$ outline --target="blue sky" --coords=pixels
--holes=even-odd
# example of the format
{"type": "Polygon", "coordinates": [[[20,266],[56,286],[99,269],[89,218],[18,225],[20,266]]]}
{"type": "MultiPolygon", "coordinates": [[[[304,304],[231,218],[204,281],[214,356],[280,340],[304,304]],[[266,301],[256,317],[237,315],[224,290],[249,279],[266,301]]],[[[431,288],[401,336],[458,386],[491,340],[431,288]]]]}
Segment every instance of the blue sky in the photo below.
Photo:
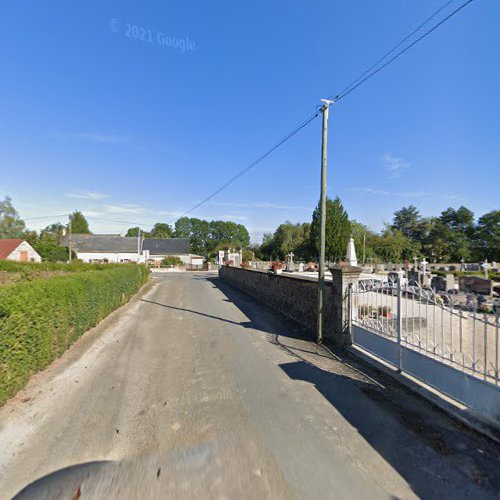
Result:
{"type": "MultiPolygon", "coordinates": [[[[50,216],[80,208],[87,216],[124,222],[89,221],[94,232],[121,232],[135,222],[146,224],[174,219],[220,186],[310,114],[321,98],[338,92],[442,4],[444,0],[388,0],[239,2],[173,1],[30,1],[2,3],[0,41],[0,196],[10,195],[23,218],[50,216]]],[[[498,208],[500,143],[500,63],[498,59],[500,4],[497,0],[477,0],[391,66],[330,109],[328,190],[331,197],[339,194],[350,216],[378,231],[402,205],[415,204],[424,215],[436,215],[449,206],[466,205],[478,215],[498,208]]],[[[191,216],[233,220],[247,225],[255,241],[285,220],[308,221],[319,196],[321,120],[317,119],[278,151],[191,216]]],[[[53,220],[27,221],[31,228],[40,228],[53,220]]]]}

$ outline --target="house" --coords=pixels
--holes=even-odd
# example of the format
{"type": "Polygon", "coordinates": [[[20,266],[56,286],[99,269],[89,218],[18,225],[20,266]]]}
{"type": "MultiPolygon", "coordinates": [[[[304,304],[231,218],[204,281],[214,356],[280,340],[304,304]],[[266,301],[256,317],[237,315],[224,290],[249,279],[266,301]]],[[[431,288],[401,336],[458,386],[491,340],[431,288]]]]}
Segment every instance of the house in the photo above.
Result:
{"type": "Polygon", "coordinates": [[[22,239],[0,239],[0,260],[8,260],[24,262],[41,262],[42,260],[41,256],[36,251],[28,242],[22,239]]]}
{"type": "MultiPolygon", "coordinates": [[[[178,256],[185,265],[203,265],[203,258],[189,254],[189,240],[181,238],[156,239],[152,238],[141,239],[136,237],[123,237],[118,235],[98,234],[74,234],[71,238],[72,249],[81,261],[93,263],[124,263],[128,262],[147,263],[159,266],[164,257],[178,256]]],[[[64,238],[63,245],[68,246],[67,238],[64,238]]]]}
{"type": "Polygon", "coordinates": [[[189,239],[181,238],[167,238],[163,239],[145,238],[142,243],[142,249],[150,264],[158,265],[165,257],[174,256],[179,257],[183,264],[185,265],[201,267],[203,264],[203,257],[189,253],[189,239]]]}
{"type": "MultiPolygon", "coordinates": [[[[71,243],[72,249],[76,254],[77,258],[88,263],[111,263],[144,262],[140,245],[140,240],[135,237],[124,237],[117,235],[101,234],[103,235],[85,234],[73,234],[71,237],[71,243]]],[[[63,246],[68,246],[68,241],[66,237],[63,241],[63,246]]]]}

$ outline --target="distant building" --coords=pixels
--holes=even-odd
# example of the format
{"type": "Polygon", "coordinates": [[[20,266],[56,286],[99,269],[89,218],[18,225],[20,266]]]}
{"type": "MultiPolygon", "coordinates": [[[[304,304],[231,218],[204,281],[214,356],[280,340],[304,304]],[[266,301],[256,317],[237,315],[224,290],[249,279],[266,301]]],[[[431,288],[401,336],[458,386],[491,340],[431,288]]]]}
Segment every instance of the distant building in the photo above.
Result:
{"type": "Polygon", "coordinates": [[[41,256],[36,251],[28,242],[22,239],[0,239],[0,260],[7,260],[23,262],[41,262],[42,260],[41,256]]]}
{"type": "MultiPolygon", "coordinates": [[[[94,263],[125,263],[129,262],[146,263],[157,265],[167,256],[177,256],[186,265],[198,265],[203,263],[203,257],[189,254],[189,240],[181,238],[156,239],[152,238],[140,239],[136,237],[123,237],[118,235],[98,234],[75,234],[71,236],[72,249],[76,254],[77,258],[85,262],[94,263]]],[[[68,246],[67,237],[62,244],[68,246]]]]}
{"type": "MultiPolygon", "coordinates": [[[[71,243],[72,249],[76,254],[77,258],[88,263],[116,263],[139,262],[144,262],[140,248],[140,241],[135,237],[124,237],[117,235],[101,234],[73,234],[71,237],[71,243]]],[[[63,242],[64,246],[68,246],[67,237],[63,242]]]]}

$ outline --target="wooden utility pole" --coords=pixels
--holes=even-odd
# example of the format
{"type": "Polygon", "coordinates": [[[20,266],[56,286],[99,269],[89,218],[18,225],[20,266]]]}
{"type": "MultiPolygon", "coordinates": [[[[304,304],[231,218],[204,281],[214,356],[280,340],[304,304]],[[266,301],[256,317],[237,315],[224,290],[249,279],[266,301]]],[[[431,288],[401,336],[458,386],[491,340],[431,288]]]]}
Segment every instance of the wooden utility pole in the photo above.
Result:
{"type": "Polygon", "coordinates": [[[70,213],[69,217],[68,232],[68,242],[69,258],[69,262],[71,265],[72,259],[72,216],[70,213]]]}
{"type": "Polygon", "coordinates": [[[323,114],[322,127],[322,147],[321,170],[320,213],[320,240],[319,263],[318,290],[318,303],[317,326],[317,342],[322,344],[323,336],[323,307],[324,285],[325,248],[326,230],[326,205],[327,167],[327,150],[328,128],[328,120],[329,106],[335,101],[321,99],[324,104],[321,110],[323,114]]]}

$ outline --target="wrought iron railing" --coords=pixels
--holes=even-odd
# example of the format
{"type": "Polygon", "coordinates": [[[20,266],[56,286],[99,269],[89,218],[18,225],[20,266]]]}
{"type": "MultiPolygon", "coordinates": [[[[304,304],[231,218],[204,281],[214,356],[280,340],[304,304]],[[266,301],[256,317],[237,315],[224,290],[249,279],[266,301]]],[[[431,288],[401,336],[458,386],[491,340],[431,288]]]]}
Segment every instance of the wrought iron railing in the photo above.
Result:
{"type": "Polygon", "coordinates": [[[495,312],[480,312],[481,305],[474,296],[437,292],[431,289],[409,284],[401,279],[384,281],[373,279],[360,281],[351,287],[351,314],[352,322],[376,334],[392,340],[400,345],[417,351],[456,368],[482,378],[489,383],[499,385],[499,350],[500,336],[498,308],[495,312]]]}

